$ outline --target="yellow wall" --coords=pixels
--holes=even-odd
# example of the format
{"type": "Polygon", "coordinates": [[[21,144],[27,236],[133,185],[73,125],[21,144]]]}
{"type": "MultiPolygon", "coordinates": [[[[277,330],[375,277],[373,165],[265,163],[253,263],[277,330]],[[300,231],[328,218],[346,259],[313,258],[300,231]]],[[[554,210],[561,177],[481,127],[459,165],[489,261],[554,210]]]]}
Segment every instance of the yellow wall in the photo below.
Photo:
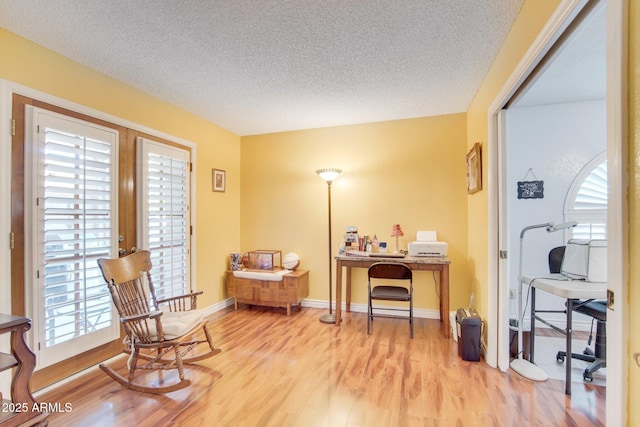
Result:
{"type": "MultiPolygon", "coordinates": [[[[560,0],[528,1],[524,4],[515,22],[467,112],[467,146],[468,150],[476,142],[483,143],[483,180],[487,181],[489,168],[496,166],[488,164],[488,132],[489,108],[528,49],[532,44],[558,5],[560,0]]],[[[489,218],[488,191],[480,191],[469,198],[468,237],[469,264],[472,274],[470,281],[472,291],[477,295],[479,313],[488,313],[488,299],[496,297],[488,294],[489,257],[488,240],[496,238],[488,234],[489,218]]],[[[487,319],[489,328],[496,326],[491,324],[492,319],[487,319]]]]}
{"type": "MultiPolygon", "coordinates": [[[[640,191],[640,23],[640,4],[636,1],[629,1],[630,12],[629,17],[629,85],[628,89],[629,99],[629,143],[630,198],[629,202],[630,216],[629,241],[630,246],[629,305],[629,332],[630,340],[629,345],[630,353],[640,352],[640,315],[637,309],[640,305],[640,199],[638,195],[640,191]]],[[[628,425],[640,426],[640,408],[637,404],[640,397],[640,369],[631,357],[629,363],[629,373],[628,402],[629,416],[628,425]]]]}
{"type": "Polygon", "coordinates": [[[0,28],[0,78],[14,82],[139,124],[196,143],[197,165],[195,180],[197,204],[195,229],[197,236],[196,282],[199,290],[206,291],[201,303],[204,308],[224,299],[222,281],[226,267],[226,256],[240,244],[240,138],[232,133],[77,63],[0,28]],[[211,191],[211,171],[213,167],[227,170],[227,193],[215,193],[211,191]]]}
{"type": "MultiPolygon", "coordinates": [[[[468,303],[469,297],[466,238],[467,234],[466,153],[466,114],[455,114],[442,116],[243,137],[241,153],[242,165],[242,190],[241,250],[270,249],[297,252],[301,258],[301,268],[310,270],[310,298],[320,300],[328,299],[328,187],[314,171],[319,168],[338,167],[344,171],[332,185],[333,254],[337,253],[346,226],[356,225],[360,234],[374,235],[394,248],[396,239],[390,237],[392,224],[400,223],[406,236],[400,238],[400,247],[406,249],[418,230],[437,230],[439,239],[448,242],[451,265],[451,309],[468,303]]],[[[416,275],[416,307],[437,310],[438,302],[430,273],[422,272],[416,275]]],[[[354,284],[353,302],[366,304],[366,274],[357,268],[353,274],[354,284]]]]}

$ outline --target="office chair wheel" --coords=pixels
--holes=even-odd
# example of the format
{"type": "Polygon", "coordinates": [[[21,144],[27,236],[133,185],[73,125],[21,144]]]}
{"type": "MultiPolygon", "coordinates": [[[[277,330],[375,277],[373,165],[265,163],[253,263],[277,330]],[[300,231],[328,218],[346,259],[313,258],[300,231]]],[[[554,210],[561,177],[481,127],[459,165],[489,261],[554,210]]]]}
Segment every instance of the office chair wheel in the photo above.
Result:
{"type": "Polygon", "coordinates": [[[565,355],[558,353],[556,356],[556,358],[557,362],[562,363],[566,362],[565,361],[565,355]]]}
{"type": "Polygon", "coordinates": [[[585,370],[583,374],[583,380],[591,382],[593,382],[593,378],[592,374],[587,371],[589,370],[585,370]]]}

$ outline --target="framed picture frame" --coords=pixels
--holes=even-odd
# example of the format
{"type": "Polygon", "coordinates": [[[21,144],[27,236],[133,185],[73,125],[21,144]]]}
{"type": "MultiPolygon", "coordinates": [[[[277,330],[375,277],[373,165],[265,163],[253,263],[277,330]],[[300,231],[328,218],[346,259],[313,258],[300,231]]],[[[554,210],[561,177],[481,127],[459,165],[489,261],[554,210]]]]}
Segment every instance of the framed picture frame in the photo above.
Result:
{"type": "Polygon", "coordinates": [[[482,171],[481,167],[482,163],[481,154],[481,146],[479,142],[476,142],[470,151],[466,154],[467,182],[467,190],[468,194],[476,193],[482,189],[482,171]]]}
{"type": "Polygon", "coordinates": [[[226,192],[226,170],[214,169],[212,171],[212,183],[214,192],[226,192]]]}

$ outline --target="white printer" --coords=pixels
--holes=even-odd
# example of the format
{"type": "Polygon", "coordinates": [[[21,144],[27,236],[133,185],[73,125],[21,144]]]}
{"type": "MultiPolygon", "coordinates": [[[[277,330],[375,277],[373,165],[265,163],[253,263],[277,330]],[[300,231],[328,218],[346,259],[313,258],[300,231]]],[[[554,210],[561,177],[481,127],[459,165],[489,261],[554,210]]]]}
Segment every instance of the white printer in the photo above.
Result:
{"type": "Polygon", "coordinates": [[[408,245],[408,255],[411,256],[438,257],[443,257],[447,255],[448,244],[445,242],[441,242],[437,241],[437,235],[436,231],[418,231],[417,234],[416,241],[410,242],[408,245]]]}

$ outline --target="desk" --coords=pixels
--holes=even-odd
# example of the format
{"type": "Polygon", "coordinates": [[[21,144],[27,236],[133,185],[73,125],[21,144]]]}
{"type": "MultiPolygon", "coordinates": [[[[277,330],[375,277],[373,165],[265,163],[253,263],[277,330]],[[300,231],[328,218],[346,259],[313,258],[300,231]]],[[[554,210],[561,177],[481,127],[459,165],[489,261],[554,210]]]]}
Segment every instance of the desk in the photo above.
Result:
{"type": "Polygon", "coordinates": [[[350,312],[351,294],[351,269],[355,267],[358,268],[367,268],[373,264],[379,262],[391,262],[402,263],[408,266],[415,271],[425,270],[430,271],[438,271],[440,274],[440,286],[439,291],[440,301],[439,305],[440,309],[440,319],[444,327],[444,336],[449,339],[450,333],[449,310],[449,265],[451,262],[449,259],[440,257],[415,257],[393,258],[358,256],[336,256],[336,316],[335,323],[338,327],[341,321],[342,301],[342,268],[346,266],[346,311],[350,312]]]}
{"type": "Polygon", "coordinates": [[[559,275],[552,275],[548,277],[539,277],[523,276],[523,283],[526,285],[531,285],[531,322],[530,345],[530,362],[534,364],[535,321],[538,320],[545,324],[564,334],[566,338],[566,348],[567,356],[565,360],[565,394],[570,395],[571,391],[572,314],[573,310],[573,304],[578,300],[601,299],[606,299],[607,283],[593,282],[589,282],[578,280],[568,280],[567,277],[559,275]],[[567,300],[565,311],[551,310],[536,310],[535,303],[535,295],[537,288],[567,300]],[[551,324],[535,313],[559,313],[566,312],[566,325],[564,330],[561,329],[551,324]]]}

